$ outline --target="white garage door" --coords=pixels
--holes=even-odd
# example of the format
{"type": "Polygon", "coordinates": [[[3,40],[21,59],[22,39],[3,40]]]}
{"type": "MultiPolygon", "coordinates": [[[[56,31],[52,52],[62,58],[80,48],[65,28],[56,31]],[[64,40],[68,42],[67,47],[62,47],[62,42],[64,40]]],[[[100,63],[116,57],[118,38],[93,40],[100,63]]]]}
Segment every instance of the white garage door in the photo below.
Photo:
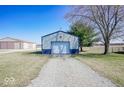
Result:
{"type": "Polygon", "coordinates": [[[55,54],[68,54],[69,52],[69,42],[52,42],[52,53],[55,54]]]}

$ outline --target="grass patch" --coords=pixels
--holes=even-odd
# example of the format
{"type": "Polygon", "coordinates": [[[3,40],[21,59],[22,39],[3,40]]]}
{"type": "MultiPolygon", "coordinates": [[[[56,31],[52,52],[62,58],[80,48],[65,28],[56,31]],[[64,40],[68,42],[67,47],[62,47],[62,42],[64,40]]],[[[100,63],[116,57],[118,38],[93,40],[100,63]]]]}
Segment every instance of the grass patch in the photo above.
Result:
{"type": "Polygon", "coordinates": [[[124,54],[118,54],[114,53],[106,55],[93,53],[84,53],[86,54],[81,54],[73,56],[74,57],[78,59],[90,66],[91,68],[100,73],[100,74],[105,76],[112,80],[112,82],[113,82],[118,86],[124,86],[124,54]]]}
{"type": "Polygon", "coordinates": [[[39,70],[40,71],[42,66],[46,63],[48,58],[46,57],[48,56],[44,56],[40,54],[31,52],[18,52],[16,53],[12,53],[4,54],[0,55],[0,86],[17,87],[22,86],[20,87],[25,86],[27,86],[30,82],[33,79],[39,74],[39,70]]]}

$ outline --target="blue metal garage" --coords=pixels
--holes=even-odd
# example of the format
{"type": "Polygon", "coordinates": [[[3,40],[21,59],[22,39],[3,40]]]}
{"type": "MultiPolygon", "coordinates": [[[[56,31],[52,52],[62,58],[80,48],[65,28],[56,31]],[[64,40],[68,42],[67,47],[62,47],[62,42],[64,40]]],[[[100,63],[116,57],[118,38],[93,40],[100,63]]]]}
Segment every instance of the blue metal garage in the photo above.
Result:
{"type": "Polygon", "coordinates": [[[45,54],[78,54],[79,52],[79,41],[78,37],[67,33],[67,32],[62,31],[58,31],[44,36],[41,38],[42,46],[42,53],[45,54]]]}

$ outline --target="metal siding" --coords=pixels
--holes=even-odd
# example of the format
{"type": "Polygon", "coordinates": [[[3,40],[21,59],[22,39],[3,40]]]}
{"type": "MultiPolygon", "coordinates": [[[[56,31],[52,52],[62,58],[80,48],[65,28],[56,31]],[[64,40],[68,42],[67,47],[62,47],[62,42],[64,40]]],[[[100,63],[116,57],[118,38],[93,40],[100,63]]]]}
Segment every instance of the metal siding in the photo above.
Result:
{"type": "Polygon", "coordinates": [[[14,49],[14,42],[0,42],[0,48],[3,49],[14,49]]]}
{"type": "Polygon", "coordinates": [[[42,54],[51,54],[51,49],[42,49],[42,54]]]}
{"type": "Polygon", "coordinates": [[[5,41],[7,42],[3,41],[1,42],[0,43],[0,49],[22,49],[23,47],[22,42],[17,42],[7,41],[9,42],[5,41]]]}
{"type": "Polygon", "coordinates": [[[26,49],[24,48],[29,49],[35,49],[36,48],[36,44],[34,44],[30,42],[26,42],[16,39],[11,38],[9,37],[5,37],[7,38],[0,39],[0,49],[26,49]],[[25,43],[27,44],[24,44],[25,43]]]}
{"type": "Polygon", "coordinates": [[[51,52],[52,54],[70,54],[70,42],[69,41],[53,41],[51,42],[51,52]],[[59,53],[55,53],[53,49],[53,45],[54,45],[58,43],[59,44],[58,47],[61,47],[59,45],[67,44],[68,45],[62,48],[68,48],[68,49],[66,49],[66,53],[64,53],[64,50],[63,49],[61,50],[61,49],[59,49],[59,53]],[[60,43],[60,44],[59,43],[60,43]]]}
{"type": "Polygon", "coordinates": [[[14,45],[15,50],[16,49],[20,49],[20,42],[15,42],[14,45]]]}
{"type": "Polygon", "coordinates": [[[28,43],[23,42],[22,45],[24,50],[25,49],[36,49],[36,44],[28,43]]]}
{"type": "Polygon", "coordinates": [[[79,49],[70,49],[70,53],[73,54],[78,54],[79,53],[79,49]]]}
{"type": "Polygon", "coordinates": [[[78,37],[73,36],[62,32],[57,32],[59,33],[55,33],[42,38],[43,49],[51,49],[51,42],[54,41],[69,41],[70,43],[70,49],[78,49],[78,37]],[[62,36],[62,38],[59,37],[62,36]]]}
{"type": "Polygon", "coordinates": [[[7,49],[7,43],[5,42],[0,42],[0,48],[3,49],[7,49]]]}
{"type": "Polygon", "coordinates": [[[12,39],[7,37],[7,38],[0,39],[1,42],[16,42],[17,40],[12,39]]]}
{"type": "Polygon", "coordinates": [[[14,43],[15,42],[8,42],[8,47],[7,45],[8,49],[14,49],[15,48],[14,43]]]}

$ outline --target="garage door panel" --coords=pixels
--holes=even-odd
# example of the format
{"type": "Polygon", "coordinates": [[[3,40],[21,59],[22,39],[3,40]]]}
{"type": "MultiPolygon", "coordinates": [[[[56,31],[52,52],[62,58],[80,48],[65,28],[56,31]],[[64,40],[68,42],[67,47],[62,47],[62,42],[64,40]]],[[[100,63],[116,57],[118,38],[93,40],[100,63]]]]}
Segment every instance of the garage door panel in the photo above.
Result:
{"type": "Polygon", "coordinates": [[[69,47],[70,49],[69,44],[69,42],[52,42],[52,53],[55,54],[65,54],[69,53],[69,47]]]}
{"type": "Polygon", "coordinates": [[[8,42],[8,49],[14,49],[14,43],[8,42]]]}
{"type": "Polygon", "coordinates": [[[7,49],[7,45],[6,42],[1,42],[0,44],[0,48],[3,49],[7,49]]]}
{"type": "Polygon", "coordinates": [[[3,49],[14,49],[14,43],[10,42],[0,42],[0,48],[3,49]]]}

